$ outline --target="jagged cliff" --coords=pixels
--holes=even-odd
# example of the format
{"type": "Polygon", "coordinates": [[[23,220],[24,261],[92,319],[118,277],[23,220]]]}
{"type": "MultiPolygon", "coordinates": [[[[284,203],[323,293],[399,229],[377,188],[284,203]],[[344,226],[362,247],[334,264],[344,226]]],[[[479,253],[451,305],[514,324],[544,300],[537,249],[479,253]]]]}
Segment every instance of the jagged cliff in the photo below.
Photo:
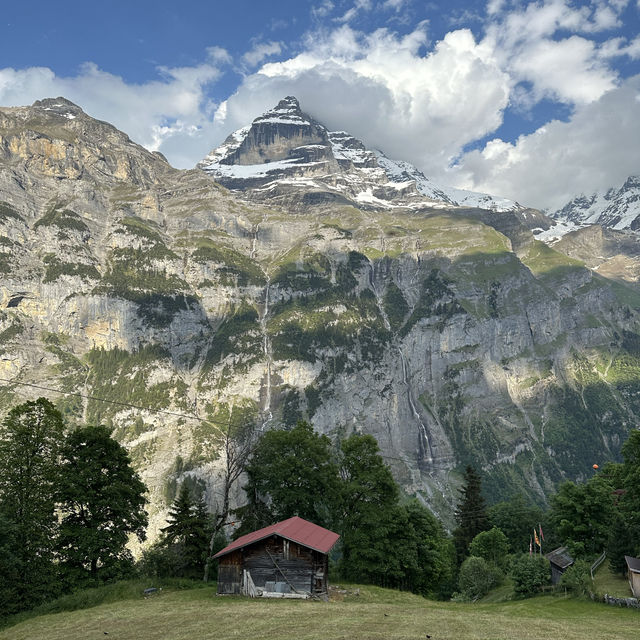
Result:
{"type": "Polygon", "coordinates": [[[193,171],[176,171],[158,154],[149,153],[109,125],[94,120],[64,99],[44,100],[29,107],[0,110],[0,392],[4,407],[43,393],[55,400],[70,420],[111,423],[151,490],[152,538],[180,482],[198,484],[215,507],[221,465],[220,430],[232,409],[262,429],[291,425],[303,417],[336,439],[357,429],[375,435],[399,482],[446,519],[450,516],[461,466],[470,462],[484,470],[488,492],[496,497],[520,490],[541,501],[561,477],[582,477],[593,463],[616,457],[629,429],[637,425],[640,384],[639,294],[627,274],[597,272],[580,241],[562,251],[543,243],[532,234],[553,224],[542,213],[482,194],[462,194],[431,185],[414,167],[389,160],[343,132],[329,132],[289,99],[232,136],[193,171]],[[22,382],[79,394],[66,396],[16,383],[22,382]],[[166,413],[100,402],[100,397],[166,413]]]}

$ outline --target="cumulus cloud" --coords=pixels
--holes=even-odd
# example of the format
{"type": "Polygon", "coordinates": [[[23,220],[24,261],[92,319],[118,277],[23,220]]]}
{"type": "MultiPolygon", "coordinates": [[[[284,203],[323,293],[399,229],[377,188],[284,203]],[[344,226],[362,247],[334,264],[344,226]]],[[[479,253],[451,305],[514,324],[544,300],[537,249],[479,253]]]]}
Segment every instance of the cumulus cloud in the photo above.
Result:
{"type": "Polygon", "coordinates": [[[510,74],[513,84],[529,83],[531,95],[526,97],[526,101],[533,104],[545,98],[573,104],[579,104],[596,100],[617,84],[618,75],[608,64],[597,42],[584,36],[609,29],[617,25],[619,16],[628,0],[605,2],[601,0],[579,6],[567,0],[548,0],[542,3],[529,3],[518,8],[500,12],[503,7],[502,3],[489,3],[490,14],[484,44],[493,50],[502,68],[510,74]]]}
{"type": "Polygon", "coordinates": [[[579,108],[568,122],[552,121],[530,135],[522,136],[513,144],[497,139],[488,142],[482,150],[476,150],[466,154],[454,172],[458,174],[453,180],[466,186],[510,197],[530,206],[556,210],[580,192],[587,194],[622,183],[627,176],[639,173],[638,152],[640,141],[640,75],[628,80],[596,101],[579,108]]]}
{"type": "Polygon", "coordinates": [[[578,192],[618,183],[629,173],[637,173],[639,94],[636,81],[622,81],[613,64],[621,59],[640,60],[640,37],[629,39],[614,31],[631,0],[488,0],[481,39],[466,27],[452,30],[437,41],[430,40],[427,20],[402,35],[383,28],[366,34],[351,27],[354,16],[383,9],[388,13],[407,7],[407,0],[356,0],[350,3],[323,0],[311,7],[311,14],[322,26],[302,39],[298,53],[284,60],[282,43],[255,41],[252,48],[234,62],[246,71],[262,64],[258,71],[244,75],[238,89],[220,105],[211,102],[210,91],[226,67],[234,64],[226,50],[212,46],[201,64],[188,67],[161,67],[157,79],[135,86],[88,63],[73,77],[59,77],[47,68],[0,69],[0,105],[27,104],[43,97],[62,95],[81,105],[90,115],[110,121],[148,148],[161,150],[176,167],[191,167],[233,130],[245,125],[286,95],[297,95],[306,111],[332,129],[347,129],[371,147],[379,148],[392,157],[410,161],[439,182],[509,196],[531,206],[552,207],[578,192]],[[496,136],[508,108],[525,112],[543,100],[562,105],[569,122],[550,122],[533,134],[509,143],[496,136]],[[470,152],[464,151],[493,136],[493,140],[470,152]],[[331,18],[340,7],[342,24],[331,18]],[[273,55],[281,60],[267,62],[273,55]]]}
{"type": "Polygon", "coordinates": [[[344,26],[317,39],[304,53],[284,62],[267,64],[256,74],[248,78],[226,104],[224,120],[230,129],[241,126],[287,94],[297,95],[308,112],[331,128],[346,129],[365,140],[369,145],[380,148],[390,155],[416,162],[430,172],[447,165],[466,144],[494,130],[501,124],[503,112],[508,103],[509,77],[498,67],[491,51],[476,42],[471,32],[465,29],[449,32],[426,57],[418,53],[427,41],[426,24],[402,37],[382,29],[366,36],[344,26]]]}
{"type": "Polygon", "coordinates": [[[141,84],[129,84],[119,76],[105,72],[92,63],[82,64],[77,75],[66,77],[56,75],[52,70],[42,67],[35,67],[19,70],[8,68],[0,69],[0,104],[7,106],[25,105],[46,97],[63,96],[78,104],[91,116],[108,121],[127,133],[133,140],[152,150],[159,150],[168,154],[175,166],[192,167],[194,153],[203,154],[206,147],[211,145],[203,140],[214,136],[213,115],[217,106],[207,96],[207,88],[221,76],[222,67],[230,61],[228,53],[219,47],[208,48],[205,63],[190,67],[159,67],[158,79],[141,84]]]}

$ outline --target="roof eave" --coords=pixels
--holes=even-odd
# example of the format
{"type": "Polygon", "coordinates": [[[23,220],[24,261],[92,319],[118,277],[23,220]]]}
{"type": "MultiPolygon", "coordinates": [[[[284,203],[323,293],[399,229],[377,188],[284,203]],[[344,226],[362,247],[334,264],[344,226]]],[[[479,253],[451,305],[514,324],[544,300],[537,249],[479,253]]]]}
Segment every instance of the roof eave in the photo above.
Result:
{"type": "Polygon", "coordinates": [[[305,547],[324,554],[328,554],[340,538],[339,535],[326,552],[317,548],[291,537],[278,532],[272,532],[268,534],[255,539],[245,544],[227,550],[223,550],[214,555],[212,559],[217,559],[235,551],[241,550],[260,541],[275,535],[287,540],[300,544],[305,547]]]}

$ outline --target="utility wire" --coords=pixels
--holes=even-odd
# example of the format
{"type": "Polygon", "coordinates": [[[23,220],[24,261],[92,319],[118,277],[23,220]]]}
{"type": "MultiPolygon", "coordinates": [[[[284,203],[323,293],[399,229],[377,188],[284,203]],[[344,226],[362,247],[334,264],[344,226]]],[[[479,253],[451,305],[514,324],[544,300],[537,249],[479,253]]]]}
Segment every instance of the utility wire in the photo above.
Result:
{"type": "Polygon", "coordinates": [[[223,422],[204,418],[194,415],[175,412],[160,409],[156,409],[119,401],[111,400],[91,395],[64,391],[51,387],[1,378],[0,382],[4,382],[13,385],[24,386],[52,392],[68,396],[70,396],[107,403],[124,407],[147,411],[158,414],[162,414],[194,420],[204,423],[219,425],[229,426],[229,422],[223,422]]]}

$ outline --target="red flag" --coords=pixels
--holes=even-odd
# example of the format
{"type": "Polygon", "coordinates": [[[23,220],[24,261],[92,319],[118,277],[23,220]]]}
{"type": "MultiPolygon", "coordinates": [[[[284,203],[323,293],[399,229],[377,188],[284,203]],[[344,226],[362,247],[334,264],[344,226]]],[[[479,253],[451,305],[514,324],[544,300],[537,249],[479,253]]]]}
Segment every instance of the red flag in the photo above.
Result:
{"type": "Polygon", "coordinates": [[[540,524],[539,525],[540,537],[542,541],[544,541],[544,537],[542,528],[540,524]]]}
{"type": "Polygon", "coordinates": [[[537,534],[536,530],[534,528],[533,534],[534,532],[534,538],[536,545],[540,547],[541,546],[540,541],[537,534]]]}

